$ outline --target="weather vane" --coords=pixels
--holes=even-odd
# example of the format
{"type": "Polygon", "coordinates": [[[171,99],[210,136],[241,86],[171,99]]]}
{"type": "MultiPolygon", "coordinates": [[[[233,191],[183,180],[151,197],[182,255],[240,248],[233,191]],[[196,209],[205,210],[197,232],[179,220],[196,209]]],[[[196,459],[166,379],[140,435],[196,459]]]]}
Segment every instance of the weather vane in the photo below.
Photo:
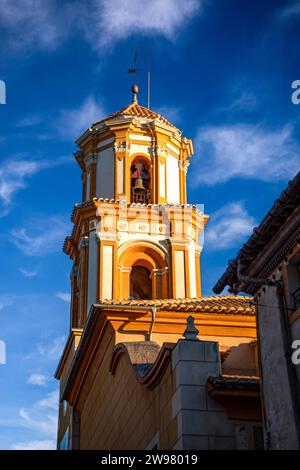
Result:
{"type": "Polygon", "coordinates": [[[133,103],[136,104],[137,104],[137,99],[138,87],[136,83],[136,74],[142,69],[138,69],[137,66],[137,51],[135,51],[133,66],[133,68],[129,69],[128,68],[128,73],[131,74],[135,74],[135,78],[134,82],[132,86],[133,98],[133,103]]]}
{"type": "Polygon", "coordinates": [[[136,49],[134,57],[133,68],[129,69],[128,68],[128,73],[131,74],[135,74],[142,69],[137,69],[137,51],[136,49]]]}
{"type": "MultiPolygon", "coordinates": [[[[133,97],[133,102],[137,104],[137,99],[138,87],[136,83],[136,74],[144,69],[137,68],[137,50],[136,50],[134,55],[133,68],[128,69],[128,73],[131,74],[135,74],[135,77],[134,82],[132,87],[133,97]]],[[[148,65],[148,109],[150,109],[150,60],[149,58],[148,65]]]]}

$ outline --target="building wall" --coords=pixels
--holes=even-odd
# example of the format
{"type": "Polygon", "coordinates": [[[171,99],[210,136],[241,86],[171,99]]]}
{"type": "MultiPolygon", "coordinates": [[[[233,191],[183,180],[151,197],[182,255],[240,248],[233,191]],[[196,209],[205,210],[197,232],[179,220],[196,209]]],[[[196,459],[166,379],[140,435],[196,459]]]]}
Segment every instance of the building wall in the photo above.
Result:
{"type": "Polygon", "coordinates": [[[98,284],[99,256],[99,240],[93,228],[97,221],[91,221],[89,227],[90,231],[89,235],[88,268],[88,275],[87,286],[88,290],[87,297],[87,316],[92,305],[97,302],[98,298],[98,284]]]}
{"type": "Polygon", "coordinates": [[[171,400],[174,387],[174,379],[170,365],[158,387],[151,391],[137,381],[133,368],[128,357],[123,355],[120,360],[115,377],[109,373],[109,365],[114,346],[113,336],[111,337],[105,355],[97,372],[93,385],[84,405],[81,415],[80,434],[80,449],[146,449],[159,431],[160,449],[171,449],[175,443],[177,435],[176,419],[172,417],[172,411],[171,400]]]}
{"type": "MultiPolygon", "coordinates": [[[[293,318],[291,318],[291,324],[290,328],[291,332],[291,337],[292,341],[298,341],[297,350],[299,350],[300,334],[300,308],[293,312],[293,318]]],[[[298,387],[300,387],[300,364],[295,364],[295,369],[298,381],[298,387]]],[[[297,358],[299,358],[299,353],[297,353],[297,358]]],[[[296,347],[295,349],[292,351],[295,351],[296,347]]]]}
{"type": "MultiPolygon", "coordinates": [[[[68,341],[70,342],[68,352],[66,356],[65,362],[62,368],[60,378],[60,397],[65,383],[66,379],[76,350],[80,341],[81,335],[81,331],[77,329],[75,333],[74,330],[68,341]]],[[[60,401],[59,406],[59,417],[58,436],[57,441],[59,446],[62,441],[64,436],[68,429],[70,429],[70,425],[72,421],[72,408],[65,401],[63,402],[60,401]]]]}
{"type": "Polygon", "coordinates": [[[202,450],[235,449],[235,433],[233,420],[229,419],[225,408],[210,397],[207,392],[207,378],[220,375],[220,368],[218,343],[212,342],[179,340],[172,354],[172,366],[175,378],[175,392],[173,396],[172,405],[173,416],[176,416],[178,437],[174,449],[179,450],[202,450]]]}
{"type": "Polygon", "coordinates": [[[113,147],[101,151],[98,154],[97,162],[96,183],[96,197],[109,198],[114,198],[115,190],[114,189],[115,181],[114,183],[115,173],[114,169],[115,167],[115,160],[113,147]]]}
{"type": "MultiPolygon", "coordinates": [[[[282,276],[284,281],[285,289],[286,305],[288,309],[288,315],[290,330],[290,342],[298,342],[293,350],[293,353],[297,347],[299,350],[300,336],[300,305],[299,301],[300,289],[300,246],[296,245],[293,250],[289,255],[288,260],[289,261],[282,266],[282,276]],[[297,297],[294,296],[297,291],[297,297]]],[[[300,382],[300,364],[295,364],[294,366],[298,384],[298,394],[299,396],[300,382]]],[[[298,358],[299,354],[297,354],[298,358]]]]}
{"type": "Polygon", "coordinates": [[[170,203],[179,203],[180,201],[179,178],[179,174],[178,159],[173,156],[169,154],[167,160],[167,202],[170,203]]]}
{"type": "Polygon", "coordinates": [[[228,348],[228,354],[226,358],[222,364],[222,374],[240,375],[259,376],[258,358],[257,345],[255,341],[251,342],[245,343],[246,342],[237,343],[228,348]]]}
{"type": "Polygon", "coordinates": [[[258,326],[260,341],[260,345],[263,401],[265,417],[265,438],[266,448],[275,449],[298,449],[298,438],[293,393],[293,386],[291,382],[291,369],[292,365],[286,349],[291,346],[284,341],[284,314],[277,294],[276,287],[271,286],[261,289],[258,298],[258,326]]]}
{"type": "MultiPolygon", "coordinates": [[[[80,435],[80,449],[149,449],[156,445],[161,449],[189,450],[216,449],[236,449],[236,421],[229,418],[225,408],[210,397],[207,392],[207,378],[220,375],[218,344],[211,342],[179,340],[172,351],[172,358],[157,386],[152,391],[138,381],[128,355],[124,354],[120,357],[114,375],[109,372],[109,366],[115,343],[114,335],[106,336],[100,346],[101,350],[93,362],[93,366],[98,368],[89,393],[83,390],[84,402],[81,412],[80,435]]],[[[87,375],[86,384],[91,379],[87,375]]]]}

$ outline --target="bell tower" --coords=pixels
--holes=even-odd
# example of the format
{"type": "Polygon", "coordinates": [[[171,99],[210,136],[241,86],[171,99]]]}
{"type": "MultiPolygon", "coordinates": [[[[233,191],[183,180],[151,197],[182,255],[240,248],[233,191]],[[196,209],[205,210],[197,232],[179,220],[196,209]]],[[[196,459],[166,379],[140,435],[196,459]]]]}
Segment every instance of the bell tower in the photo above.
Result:
{"type": "Polygon", "coordinates": [[[186,177],[190,159],[193,154],[193,141],[182,136],[182,132],[159,114],[138,104],[138,87],[133,85],[133,103],[94,124],[76,141],[79,149],[74,155],[82,171],[82,202],[75,205],[72,214],[73,232],[65,241],[64,250],[71,258],[74,264],[71,273],[72,300],[71,307],[71,328],[82,328],[92,305],[100,300],[122,300],[192,298],[201,296],[200,261],[201,247],[198,239],[208,219],[196,206],[187,204],[186,189],[186,177]]]}

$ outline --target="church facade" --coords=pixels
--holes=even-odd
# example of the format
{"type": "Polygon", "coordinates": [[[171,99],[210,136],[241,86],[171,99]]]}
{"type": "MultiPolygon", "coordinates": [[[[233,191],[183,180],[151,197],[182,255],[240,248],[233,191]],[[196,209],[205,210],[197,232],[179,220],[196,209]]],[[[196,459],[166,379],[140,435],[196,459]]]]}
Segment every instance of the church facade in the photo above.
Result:
{"type": "Polygon", "coordinates": [[[64,250],[73,263],[71,273],[71,308],[69,336],[56,372],[60,385],[58,449],[222,449],[259,448],[261,444],[261,415],[259,370],[257,358],[256,327],[254,308],[251,299],[239,296],[201,297],[200,261],[203,231],[208,219],[199,207],[187,203],[186,178],[193,147],[192,141],[162,116],[138,104],[137,98],[138,88],[133,86],[133,103],[93,125],[76,141],[79,149],[74,155],[82,171],[82,202],[75,205],[72,213],[73,231],[65,240],[64,250]]]}

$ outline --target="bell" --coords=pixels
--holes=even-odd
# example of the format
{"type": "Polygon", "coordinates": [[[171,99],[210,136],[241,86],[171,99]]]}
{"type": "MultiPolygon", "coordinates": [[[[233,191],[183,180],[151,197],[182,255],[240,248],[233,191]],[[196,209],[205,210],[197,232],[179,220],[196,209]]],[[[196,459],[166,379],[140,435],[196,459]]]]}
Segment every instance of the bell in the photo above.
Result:
{"type": "Polygon", "coordinates": [[[143,187],[143,182],[141,177],[138,177],[135,182],[135,187],[134,185],[133,191],[140,190],[145,190],[144,185],[143,187]]]}

